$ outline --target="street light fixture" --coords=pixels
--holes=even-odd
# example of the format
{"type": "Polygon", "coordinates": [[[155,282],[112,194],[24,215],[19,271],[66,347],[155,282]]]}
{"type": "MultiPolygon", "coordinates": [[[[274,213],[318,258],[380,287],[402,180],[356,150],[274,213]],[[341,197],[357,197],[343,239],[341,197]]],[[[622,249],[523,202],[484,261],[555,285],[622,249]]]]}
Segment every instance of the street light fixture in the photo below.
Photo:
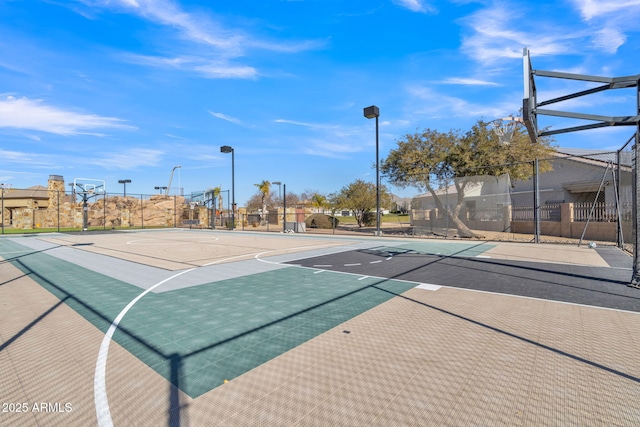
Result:
{"type": "Polygon", "coordinates": [[[126,185],[127,183],[131,183],[131,180],[129,179],[124,179],[122,180],[118,180],[118,183],[124,185],[124,197],[126,197],[126,185]]]}
{"type": "Polygon", "coordinates": [[[282,182],[278,181],[273,181],[272,184],[277,185],[278,185],[279,189],[278,198],[281,199],[281,188],[282,182]]]}
{"type": "Polygon", "coordinates": [[[230,146],[220,146],[220,152],[225,154],[231,153],[232,157],[232,187],[231,191],[232,195],[232,230],[235,229],[235,214],[236,206],[235,202],[234,179],[234,149],[230,146]]]}
{"type": "Polygon", "coordinates": [[[376,235],[379,236],[381,235],[380,230],[380,187],[379,164],[379,124],[378,120],[379,114],[379,108],[374,105],[364,108],[364,116],[369,119],[375,118],[376,128],[376,235]]]}
{"type": "Polygon", "coordinates": [[[168,187],[164,186],[155,186],[154,189],[159,190],[159,194],[162,194],[163,190],[167,190],[168,187]]]}

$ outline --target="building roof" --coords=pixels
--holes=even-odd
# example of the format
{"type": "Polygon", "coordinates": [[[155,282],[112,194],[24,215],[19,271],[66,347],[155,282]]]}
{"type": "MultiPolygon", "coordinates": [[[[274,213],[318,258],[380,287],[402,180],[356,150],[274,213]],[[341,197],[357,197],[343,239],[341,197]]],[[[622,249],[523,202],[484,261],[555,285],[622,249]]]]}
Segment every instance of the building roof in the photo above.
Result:
{"type": "MultiPolygon", "coordinates": [[[[586,159],[588,160],[606,163],[612,162],[617,165],[617,151],[612,151],[598,150],[574,148],[558,148],[556,154],[562,156],[570,156],[577,159],[586,159]]],[[[620,158],[621,166],[632,167],[632,158],[633,152],[629,150],[630,151],[620,151],[620,158]]]]}
{"type": "Polygon", "coordinates": [[[5,199],[37,199],[48,200],[49,196],[47,187],[37,185],[24,189],[15,189],[5,190],[3,194],[5,199]]]}

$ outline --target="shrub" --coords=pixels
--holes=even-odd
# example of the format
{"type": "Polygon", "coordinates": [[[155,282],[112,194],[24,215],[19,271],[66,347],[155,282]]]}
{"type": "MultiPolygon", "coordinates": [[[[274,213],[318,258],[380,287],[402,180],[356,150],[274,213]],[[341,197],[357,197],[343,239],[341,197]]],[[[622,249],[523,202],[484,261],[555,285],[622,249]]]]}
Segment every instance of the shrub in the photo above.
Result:
{"type": "Polygon", "coordinates": [[[371,226],[376,224],[376,217],[375,212],[368,211],[363,214],[363,225],[366,226],[371,226]]]}
{"type": "Polygon", "coordinates": [[[334,224],[333,227],[337,227],[339,222],[337,218],[327,215],[323,214],[313,214],[308,217],[305,220],[306,227],[309,228],[332,229],[332,220],[334,224]]]}

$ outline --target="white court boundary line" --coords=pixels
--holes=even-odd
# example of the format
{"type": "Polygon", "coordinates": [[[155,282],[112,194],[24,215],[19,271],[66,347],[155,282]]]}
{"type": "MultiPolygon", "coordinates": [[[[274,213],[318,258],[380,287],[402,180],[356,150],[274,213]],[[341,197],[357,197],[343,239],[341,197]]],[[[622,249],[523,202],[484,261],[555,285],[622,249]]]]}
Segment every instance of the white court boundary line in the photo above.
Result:
{"type": "Polygon", "coordinates": [[[183,274],[187,273],[196,269],[196,267],[180,272],[161,281],[144,291],[131,301],[118,315],[111,324],[103,339],[99,350],[94,377],[94,400],[98,425],[102,427],[112,427],[113,423],[109,407],[106,389],[106,365],[109,347],[113,336],[120,322],[130,309],[143,297],[157,287],[183,274]]]}
{"type": "MultiPolygon", "coordinates": [[[[94,378],[94,402],[96,410],[97,421],[100,427],[113,427],[113,423],[108,402],[108,398],[106,388],[106,366],[109,348],[112,338],[120,323],[129,310],[143,297],[161,285],[177,277],[197,269],[238,258],[254,256],[255,259],[266,262],[257,258],[261,255],[272,252],[296,250],[310,248],[317,248],[322,245],[311,245],[307,246],[279,249],[275,249],[252,254],[250,253],[214,261],[204,265],[184,270],[157,283],[144,291],[131,301],[118,315],[111,324],[104,336],[99,349],[94,378]]],[[[271,263],[286,266],[291,266],[287,264],[271,263]]]]}
{"type": "MultiPolygon", "coordinates": [[[[336,270],[321,270],[323,271],[360,277],[358,280],[370,279],[401,282],[406,283],[416,284],[416,288],[428,290],[448,289],[481,293],[492,295],[526,299],[530,300],[567,305],[626,313],[640,315],[640,312],[606,307],[555,300],[546,299],[521,295],[480,290],[449,285],[444,285],[412,281],[408,280],[382,277],[383,276],[369,276],[361,274],[336,270]],[[438,289],[430,289],[430,287],[438,287],[438,289]]],[[[258,258],[266,251],[256,255],[255,259],[264,263],[287,266],[302,268],[302,269],[317,270],[317,267],[310,267],[297,264],[283,264],[279,262],[273,262],[258,258]]]]}
{"type": "MultiPolygon", "coordinates": [[[[219,260],[197,267],[187,269],[161,281],[144,291],[130,302],[118,315],[114,320],[103,338],[97,358],[94,379],[94,399],[98,424],[101,427],[113,427],[106,389],[106,365],[109,347],[112,337],[117,329],[119,324],[130,309],[143,297],[156,288],[177,277],[197,269],[234,259],[254,255],[254,259],[265,263],[289,267],[296,267],[305,269],[318,270],[317,268],[309,267],[293,264],[285,264],[281,262],[273,262],[260,258],[265,254],[277,252],[314,248],[321,249],[316,245],[305,246],[281,249],[274,249],[252,254],[245,254],[219,260]]],[[[418,288],[432,290],[438,290],[429,287],[438,287],[470,291],[550,302],[616,311],[637,314],[636,312],[558,301],[546,300],[537,298],[469,289],[443,285],[429,284],[399,279],[392,279],[374,276],[366,276],[361,279],[390,280],[414,284],[418,288]]],[[[336,273],[357,276],[365,276],[361,274],[337,271],[331,271],[336,273]]]]}
{"type": "Polygon", "coordinates": [[[160,237],[155,237],[151,239],[138,239],[126,241],[126,245],[146,246],[150,246],[157,245],[161,243],[169,243],[173,245],[184,244],[189,244],[191,245],[195,243],[200,244],[213,244],[219,241],[219,236],[214,236],[212,240],[211,236],[204,235],[202,236],[197,236],[203,241],[198,241],[198,239],[194,239],[195,241],[183,241],[168,239],[160,237]]]}

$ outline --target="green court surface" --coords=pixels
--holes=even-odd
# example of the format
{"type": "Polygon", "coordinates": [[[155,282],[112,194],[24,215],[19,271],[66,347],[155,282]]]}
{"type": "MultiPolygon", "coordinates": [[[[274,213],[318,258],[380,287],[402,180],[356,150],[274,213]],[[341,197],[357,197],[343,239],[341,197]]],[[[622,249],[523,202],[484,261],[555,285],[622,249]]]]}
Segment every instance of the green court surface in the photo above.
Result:
{"type": "MultiPolygon", "coordinates": [[[[194,398],[250,370],[415,286],[411,283],[295,267],[290,267],[156,294],[148,293],[126,314],[114,336],[114,340],[169,381],[194,398]]],[[[10,262],[102,331],[106,332],[113,320],[127,304],[144,291],[140,288],[95,272],[41,252],[34,251],[6,239],[0,239],[0,248],[3,252],[24,251],[20,256],[8,257],[10,262]]]]}

